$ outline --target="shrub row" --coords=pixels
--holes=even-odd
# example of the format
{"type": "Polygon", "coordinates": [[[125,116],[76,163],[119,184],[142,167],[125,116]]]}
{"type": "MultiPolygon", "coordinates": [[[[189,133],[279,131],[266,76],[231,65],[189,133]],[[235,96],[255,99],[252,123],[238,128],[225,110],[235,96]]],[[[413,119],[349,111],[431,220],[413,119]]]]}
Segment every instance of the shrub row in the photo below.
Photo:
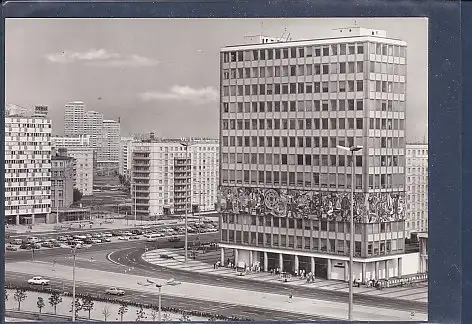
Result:
{"type": "MultiPolygon", "coordinates": [[[[241,318],[234,316],[228,316],[193,310],[184,310],[174,307],[164,307],[160,307],[162,311],[191,316],[206,317],[211,320],[230,321],[251,321],[251,319],[241,318]]],[[[76,293],[76,298],[89,298],[95,301],[105,302],[115,304],[125,304],[128,306],[133,306],[138,308],[142,307],[144,309],[153,309],[157,310],[158,308],[157,304],[134,302],[124,302],[117,298],[105,295],[84,294],[76,293]]],[[[53,289],[49,287],[39,286],[18,286],[5,283],[5,289],[10,289],[14,290],[19,289],[23,289],[27,291],[31,291],[45,293],[60,293],[65,296],[72,297],[72,293],[53,289]]]]}

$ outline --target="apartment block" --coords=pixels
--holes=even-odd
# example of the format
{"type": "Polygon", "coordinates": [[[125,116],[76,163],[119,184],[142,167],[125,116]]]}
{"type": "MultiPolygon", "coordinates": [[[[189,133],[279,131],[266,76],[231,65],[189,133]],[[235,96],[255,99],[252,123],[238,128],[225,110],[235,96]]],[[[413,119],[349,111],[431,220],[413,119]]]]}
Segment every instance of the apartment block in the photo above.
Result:
{"type": "Polygon", "coordinates": [[[51,211],[51,148],[50,144],[51,130],[51,122],[44,113],[42,117],[33,117],[30,111],[17,106],[7,106],[5,112],[5,224],[26,224],[45,223],[51,211]]]}
{"type": "Polygon", "coordinates": [[[411,233],[426,232],[428,231],[428,144],[422,143],[411,143],[406,145],[406,176],[406,229],[407,237],[411,238],[411,233]]]}
{"type": "Polygon", "coordinates": [[[143,217],[151,218],[163,215],[182,215],[186,212],[197,212],[201,210],[214,210],[217,197],[218,165],[218,140],[202,140],[196,139],[188,140],[166,139],[152,139],[134,143],[132,155],[131,186],[132,196],[137,214],[143,217]]]}

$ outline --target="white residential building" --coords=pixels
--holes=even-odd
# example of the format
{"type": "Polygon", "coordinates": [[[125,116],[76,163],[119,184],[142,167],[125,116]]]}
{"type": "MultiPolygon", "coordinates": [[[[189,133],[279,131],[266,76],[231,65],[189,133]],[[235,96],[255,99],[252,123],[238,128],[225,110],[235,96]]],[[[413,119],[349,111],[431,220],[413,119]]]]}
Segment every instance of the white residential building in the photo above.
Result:
{"type": "Polygon", "coordinates": [[[155,140],[154,139],[134,143],[132,158],[131,183],[132,197],[136,205],[136,211],[140,216],[153,218],[161,215],[184,214],[186,210],[190,212],[199,210],[214,210],[217,197],[219,145],[217,140],[183,140],[188,144],[187,148],[181,144],[181,140],[155,140]]]}
{"type": "Polygon", "coordinates": [[[87,111],[84,115],[84,122],[85,120],[84,129],[84,133],[82,134],[90,135],[90,144],[92,148],[98,152],[101,146],[103,135],[103,121],[104,117],[103,114],[95,111],[87,111]]]}
{"type": "Polygon", "coordinates": [[[119,174],[125,175],[126,176],[130,176],[129,172],[131,168],[133,143],[135,140],[131,137],[122,137],[120,141],[119,163],[119,174]]]}
{"type": "Polygon", "coordinates": [[[98,151],[98,162],[115,162],[118,164],[119,159],[120,143],[120,135],[121,131],[120,127],[120,123],[114,120],[103,120],[103,134],[102,147],[98,151]]]}
{"type": "Polygon", "coordinates": [[[51,121],[44,117],[30,117],[25,110],[15,109],[15,105],[10,111],[7,105],[5,113],[5,223],[12,224],[24,224],[45,223],[51,211],[51,148],[50,144],[51,130],[51,121]]]}
{"type": "Polygon", "coordinates": [[[64,135],[68,137],[72,137],[79,136],[84,134],[84,102],[79,101],[68,102],[65,106],[64,119],[64,135]]]}
{"type": "Polygon", "coordinates": [[[72,137],[52,136],[51,139],[51,146],[54,147],[60,148],[77,147],[91,147],[90,135],[81,135],[77,137],[72,137]]]}
{"type": "Polygon", "coordinates": [[[412,233],[423,232],[428,232],[428,144],[423,144],[419,143],[415,144],[406,144],[406,170],[405,174],[406,180],[406,234],[409,239],[412,233]]]}
{"type": "Polygon", "coordinates": [[[91,195],[93,194],[93,170],[94,154],[93,149],[86,147],[67,147],[67,156],[74,158],[76,161],[76,169],[75,188],[81,191],[84,196],[91,195]]]}

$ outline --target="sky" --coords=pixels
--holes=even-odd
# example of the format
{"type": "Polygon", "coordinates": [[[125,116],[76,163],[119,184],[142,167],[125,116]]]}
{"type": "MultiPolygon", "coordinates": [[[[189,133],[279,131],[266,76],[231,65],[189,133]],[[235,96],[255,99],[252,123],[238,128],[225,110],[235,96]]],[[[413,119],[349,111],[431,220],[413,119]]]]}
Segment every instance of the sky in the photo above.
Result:
{"type": "Polygon", "coordinates": [[[53,134],[63,134],[64,105],[70,101],[85,101],[86,110],[94,110],[104,113],[106,119],[121,118],[122,135],[155,131],[156,136],[175,137],[218,137],[219,99],[219,51],[224,46],[244,44],[246,36],[263,34],[267,36],[279,37],[286,31],[293,40],[324,37],[334,28],[358,26],[386,30],[388,37],[402,39],[408,43],[406,133],[408,142],[420,142],[427,140],[428,88],[428,18],[348,18],[287,19],[5,19],[5,87],[6,104],[15,104],[30,108],[37,104],[49,106],[49,116],[53,122],[53,134]]]}

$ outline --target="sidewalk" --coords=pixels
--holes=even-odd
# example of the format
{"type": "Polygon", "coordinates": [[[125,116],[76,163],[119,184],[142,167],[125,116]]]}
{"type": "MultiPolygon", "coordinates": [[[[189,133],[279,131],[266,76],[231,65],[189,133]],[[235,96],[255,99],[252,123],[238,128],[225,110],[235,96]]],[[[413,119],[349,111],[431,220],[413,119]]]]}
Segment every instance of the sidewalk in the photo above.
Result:
{"type": "MultiPolygon", "coordinates": [[[[187,265],[184,264],[184,257],[181,249],[160,249],[147,252],[143,255],[143,260],[150,263],[165,267],[202,273],[218,275],[224,277],[235,277],[237,272],[233,269],[222,267],[214,269],[213,265],[202,261],[189,259],[187,265]],[[166,254],[173,257],[172,259],[166,259],[160,258],[160,254],[166,254]]],[[[427,303],[428,297],[428,283],[422,283],[415,286],[407,287],[386,288],[379,290],[362,286],[360,287],[354,287],[354,293],[369,295],[386,297],[414,301],[418,301],[427,303]]],[[[300,286],[322,289],[348,292],[348,285],[346,282],[331,280],[317,278],[314,283],[309,283],[299,278],[293,277],[286,285],[295,287],[300,286]]],[[[283,281],[278,276],[263,272],[251,272],[240,278],[265,282],[272,282],[283,281]]],[[[218,261],[218,258],[213,259],[218,261]]]]}
{"type": "MultiPolygon", "coordinates": [[[[343,320],[347,315],[347,308],[345,303],[331,302],[316,299],[299,297],[295,295],[292,302],[288,302],[288,292],[284,291],[279,294],[266,293],[257,291],[249,292],[244,290],[213,286],[209,289],[207,285],[184,282],[176,286],[165,286],[162,294],[167,295],[234,304],[272,310],[276,310],[298,314],[323,316],[343,320]]],[[[119,288],[150,293],[157,293],[156,288],[152,286],[142,286],[137,283],[145,283],[148,278],[129,274],[113,273],[102,271],[80,268],[76,268],[76,276],[78,284],[85,283],[92,283],[108,287],[112,287],[119,283],[119,288]]],[[[62,265],[56,265],[56,271],[51,273],[51,264],[46,262],[34,262],[34,270],[30,262],[7,263],[5,271],[25,274],[25,278],[36,275],[42,275],[52,280],[70,280],[72,271],[71,267],[62,265]]],[[[357,306],[354,311],[354,319],[360,321],[406,321],[411,319],[409,310],[404,311],[367,306],[357,306]]],[[[427,320],[427,314],[416,314],[415,320],[427,320]]],[[[154,278],[154,280],[166,283],[163,279],[154,278]]]]}

